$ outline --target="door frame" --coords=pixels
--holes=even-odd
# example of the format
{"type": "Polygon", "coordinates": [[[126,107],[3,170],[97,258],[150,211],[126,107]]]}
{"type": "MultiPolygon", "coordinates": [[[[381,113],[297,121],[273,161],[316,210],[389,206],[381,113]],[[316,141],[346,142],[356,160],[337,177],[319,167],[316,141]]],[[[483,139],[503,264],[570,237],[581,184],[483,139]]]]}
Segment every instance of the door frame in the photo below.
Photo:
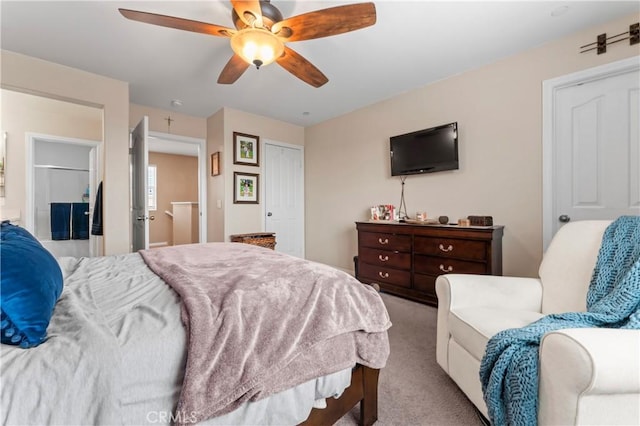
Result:
{"type": "MultiPolygon", "coordinates": [[[[31,132],[25,132],[26,153],[25,157],[26,161],[25,193],[26,191],[25,216],[25,228],[30,232],[35,235],[35,223],[34,218],[35,202],[34,185],[35,179],[34,154],[36,141],[41,141],[53,143],[60,143],[90,147],[94,153],[94,157],[89,159],[90,165],[90,192],[91,196],[90,201],[90,221],[93,217],[93,206],[95,203],[95,197],[101,174],[101,165],[99,148],[102,141],[91,140],[42,134],[31,132]],[[94,163],[93,171],[91,171],[91,163],[94,163]]],[[[97,237],[89,233],[89,238],[90,256],[97,256],[101,254],[97,237]]]]}
{"type": "Polygon", "coordinates": [[[148,138],[156,138],[171,142],[192,144],[197,146],[198,150],[198,192],[199,214],[199,243],[207,243],[207,165],[207,148],[205,139],[177,135],[168,133],[149,131],[148,138]]]}
{"type": "Polygon", "coordinates": [[[261,170],[263,177],[260,181],[260,193],[263,194],[263,198],[265,201],[261,203],[261,228],[266,231],[266,194],[265,190],[266,186],[266,169],[267,165],[266,156],[266,145],[271,145],[281,147],[294,149],[299,151],[302,159],[301,166],[301,199],[302,201],[299,212],[301,223],[302,232],[301,235],[301,254],[303,259],[306,258],[305,244],[306,240],[305,236],[306,232],[305,219],[305,205],[304,164],[305,166],[304,146],[300,145],[286,143],[268,139],[262,139],[260,148],[263,155],[261,170]]]}
{"type": "Polygon", "coordinates": [[[553,236],[553,225],[555,221],[555,184],[554,180],[555,160],[554,152],[555,142],[555,98],[558,90],[592,81],[630,72],[640,69],[640,55],[628,58],[543,81],[542,86],[543,97],[542,102],[543,109],[542,138],[542,210],[543,252],[546,250],[553,236]]]}

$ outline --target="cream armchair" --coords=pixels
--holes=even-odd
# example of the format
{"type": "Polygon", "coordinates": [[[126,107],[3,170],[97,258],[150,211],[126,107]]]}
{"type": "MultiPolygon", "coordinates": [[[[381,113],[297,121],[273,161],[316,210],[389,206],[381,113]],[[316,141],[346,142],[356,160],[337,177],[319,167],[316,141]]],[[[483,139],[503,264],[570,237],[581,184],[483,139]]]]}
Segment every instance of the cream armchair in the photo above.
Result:
{"type": "MultiPolygon", "coordinates": [[[[483,414],[487,417],[487,409],[483,400],[479,375],[480,364],[488,339],[502,329],[522,327],[548,314],[586,310],[586,295],[604,231],[610,221],[578,221],[563,226],[555,236],[544,256],[539,269],[539,278],[525,278],[454,274],[442,275],[435,281],[438,300],[437,347],[437,362],[483,414]]],[[[582,424],[640,424],[640,330],[595,329],[567,329],[546,334],[541,341],[539,354],[540,370],[538,424],[555,425],[582,424]]]]}

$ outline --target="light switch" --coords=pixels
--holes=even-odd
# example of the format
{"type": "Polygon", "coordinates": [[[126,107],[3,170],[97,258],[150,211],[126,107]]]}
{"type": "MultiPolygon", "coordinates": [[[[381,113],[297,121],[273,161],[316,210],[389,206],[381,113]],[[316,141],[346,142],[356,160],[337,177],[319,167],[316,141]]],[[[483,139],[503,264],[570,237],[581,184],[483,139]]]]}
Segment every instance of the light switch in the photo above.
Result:
{"type": "Polygon", "coordinates": [[[218,199],[217,202],[217,208],[220,209],[222,208],[222,201],[218,199]]]}

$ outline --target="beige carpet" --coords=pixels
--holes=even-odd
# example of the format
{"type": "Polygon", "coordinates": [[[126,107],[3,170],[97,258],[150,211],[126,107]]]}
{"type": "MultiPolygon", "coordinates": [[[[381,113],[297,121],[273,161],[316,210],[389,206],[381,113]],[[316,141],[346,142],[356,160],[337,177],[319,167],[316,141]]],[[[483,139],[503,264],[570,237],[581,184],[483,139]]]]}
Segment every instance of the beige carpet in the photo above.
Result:
{"type": "MultiPolygon", "coordinates": [[[[379,418],[376,424],[380,426],[389,425],[483,425],[471,403],[439,366],[435,360],[436,337],[436,308],[402,299],[382,292],[382,297],[388,310],[393,325],[389,331],[391,352],[387,365],[381,372],[379,382],[379,418]]],[[[337,425],[344,426],[357,424],[358,408],[354,408],[351,413],[340,420],[337,425]]]]}

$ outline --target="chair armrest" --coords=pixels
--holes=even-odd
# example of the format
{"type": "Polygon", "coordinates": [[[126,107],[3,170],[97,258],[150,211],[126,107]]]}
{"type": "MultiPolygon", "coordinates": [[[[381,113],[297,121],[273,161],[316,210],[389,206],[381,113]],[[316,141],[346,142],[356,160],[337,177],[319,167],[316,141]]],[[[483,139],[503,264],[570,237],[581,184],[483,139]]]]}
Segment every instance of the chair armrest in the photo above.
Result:
{"type": "Polygon", "coordinates": [[[537,312],[541,312],[542,294],[542,288],[541,281],[536,278],[510,277],[504,276],[462,274],[446,274],[438,277],[436,281],[436,290],[439,306],[443,304],[451,309],[471,306],[505,308],[537,312]]]}
{"type": "Polygon", "coordinates": [[[436,358],[439,365],[449,374],[448,349],[450,334],[448,321],[450,312],[455,309],[472,306],[489,307],[540,312],[542,300],[542,287],[539,279],[529,278],[463,274],[446,274],[438,277],[435,284],[438,301],[436,351],[436,358]]]}
{"type": "Polygon", "coordinates": [[[593,424],[640,424],[640,339],[640,330],[594,328],[560,330],[546,334],[541,341],[540,351],[539,420],[540,424],[579,424],[587,422],[593,424]]]}

